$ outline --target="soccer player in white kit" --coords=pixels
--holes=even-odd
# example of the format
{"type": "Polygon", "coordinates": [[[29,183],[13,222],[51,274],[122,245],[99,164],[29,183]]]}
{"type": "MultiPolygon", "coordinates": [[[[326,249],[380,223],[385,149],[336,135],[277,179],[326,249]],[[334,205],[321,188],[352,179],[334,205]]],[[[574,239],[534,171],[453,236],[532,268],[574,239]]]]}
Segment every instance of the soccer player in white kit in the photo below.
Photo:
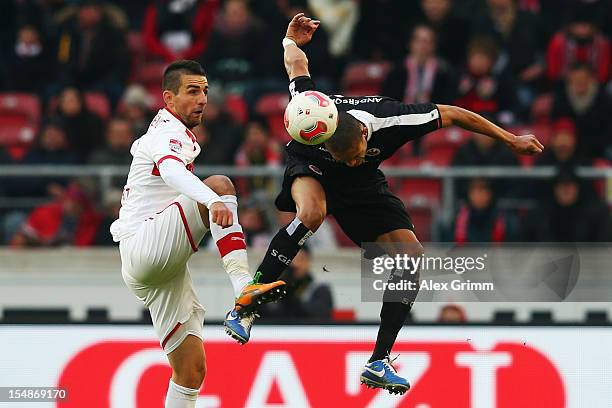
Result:
{"type": "Polygon", "coordinates": [[[203,111],[207,102],[208,82],[202,67],[195,61],[182,60],[171,63],[165,70],[162,83],[165,108],[160,110],[149,126],[147,133],[134,142],[131,148],[133,158],[123,196],[119,218],[110,226],[113,239],[119,243],[122,265],[122,276],[127,285],[149,309],[155,330],[173,371],[166,399],[166,408],[194,408],[206,371],[205,357],[202,341],[202,334],[204,310],[194,290],[187,263],[205,234],[209,230],[219,250],[223,265],[230,278],[236,297],[235,308],[229,312],[224,323],[229,334],[243,344],[248,341],[256,305],[277,299],[283,294],[285,283],[281,281],[265,284],[255,283],[249,273],[246,249],[242,228],[238,222],[236,193],[232,182],[226,176],[214,175],[202,181],[192,173],[195,159],[201,151],[192,129],[201,123],[203,111]]]}

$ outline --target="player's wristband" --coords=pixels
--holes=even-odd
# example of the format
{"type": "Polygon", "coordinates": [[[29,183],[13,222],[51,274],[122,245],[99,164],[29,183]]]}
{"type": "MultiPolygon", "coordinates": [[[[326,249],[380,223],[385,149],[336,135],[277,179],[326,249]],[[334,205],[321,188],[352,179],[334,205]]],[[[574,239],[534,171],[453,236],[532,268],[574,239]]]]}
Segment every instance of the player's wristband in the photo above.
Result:
{"type": "Polygon", "coordinates": [[[282,41],[282,45],[284,49],[285,48],[290,45],[292,44],[297,46],[296,42],[293,40],[289,38],[285,37],[282,41]]]}

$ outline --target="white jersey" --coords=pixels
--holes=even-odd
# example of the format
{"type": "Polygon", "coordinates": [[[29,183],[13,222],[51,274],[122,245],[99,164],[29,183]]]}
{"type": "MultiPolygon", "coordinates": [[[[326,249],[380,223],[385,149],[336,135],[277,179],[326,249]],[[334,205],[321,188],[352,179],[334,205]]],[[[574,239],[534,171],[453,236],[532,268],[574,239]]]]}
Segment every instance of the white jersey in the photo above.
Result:
{"type": "Polygon", "coordinates": [[[183,163],[189,171],[193,171],[193,163],[201,150],[193,133],[170,111],[165,108],[160,110],[149,126],[147,133],[134,142],[131,148],[132,160],[126,185],[123,191],[119,218],[109,227],[115,243],[134,234],[144,220],[161,211],[177,199],[180,193],[166,184],[160,175],[159,166],[164,160],[176,160],[183,163]]]}

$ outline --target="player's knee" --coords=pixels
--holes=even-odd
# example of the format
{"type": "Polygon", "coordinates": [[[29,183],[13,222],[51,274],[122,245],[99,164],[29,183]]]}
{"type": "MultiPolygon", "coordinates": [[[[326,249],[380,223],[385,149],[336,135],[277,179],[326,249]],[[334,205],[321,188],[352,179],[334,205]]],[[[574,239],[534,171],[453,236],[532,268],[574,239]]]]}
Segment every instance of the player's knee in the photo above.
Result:
{"type": "Polygon", "coordinates": [[[195,359],[187,363],[176,372],[177,381],[179,384],[189,388],[199,389],[203,383],[206,373],[206,363],[204,358],[200,359],[195,359]]]}
{"type": "Polygon", "coordinates": [[[226,176],[222,175],[213,175],[203,180],[204,183],[216,193],[219,195],[235,195],[236,191],[234,186],[230,178],[226,176]]]}
{"type": "Polygon", "coordinates": [[[323,222],[326,215],[324,209],[320,208],[316,206],[312,206],[298,210],[297,216],[304,225],[310,230],[314,232],[318,229],[323,222]]]}

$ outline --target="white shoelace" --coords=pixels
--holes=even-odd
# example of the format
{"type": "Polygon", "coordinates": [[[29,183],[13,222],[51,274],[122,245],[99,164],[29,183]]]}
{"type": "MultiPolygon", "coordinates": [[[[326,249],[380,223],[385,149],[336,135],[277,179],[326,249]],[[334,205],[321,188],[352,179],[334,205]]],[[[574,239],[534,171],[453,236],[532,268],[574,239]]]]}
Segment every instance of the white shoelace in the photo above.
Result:
{"type": "Polygon", "coordinates": [[[393,367],[392,363],[399,358],[399,353],[395,358],[391,359],[390,356],[388,356],[383,360],[383,364],[390,369],[393,373],[397,374],[397,372],[395,368],[393,367]]]}
{"type": "Polygon", "coordinates": [[[256,313],[253,313],[241,318],[240,323],[245,329],[247,329],[252,325],[254,320],[258,317],[260,317],[260,315],[256,313]]]}

